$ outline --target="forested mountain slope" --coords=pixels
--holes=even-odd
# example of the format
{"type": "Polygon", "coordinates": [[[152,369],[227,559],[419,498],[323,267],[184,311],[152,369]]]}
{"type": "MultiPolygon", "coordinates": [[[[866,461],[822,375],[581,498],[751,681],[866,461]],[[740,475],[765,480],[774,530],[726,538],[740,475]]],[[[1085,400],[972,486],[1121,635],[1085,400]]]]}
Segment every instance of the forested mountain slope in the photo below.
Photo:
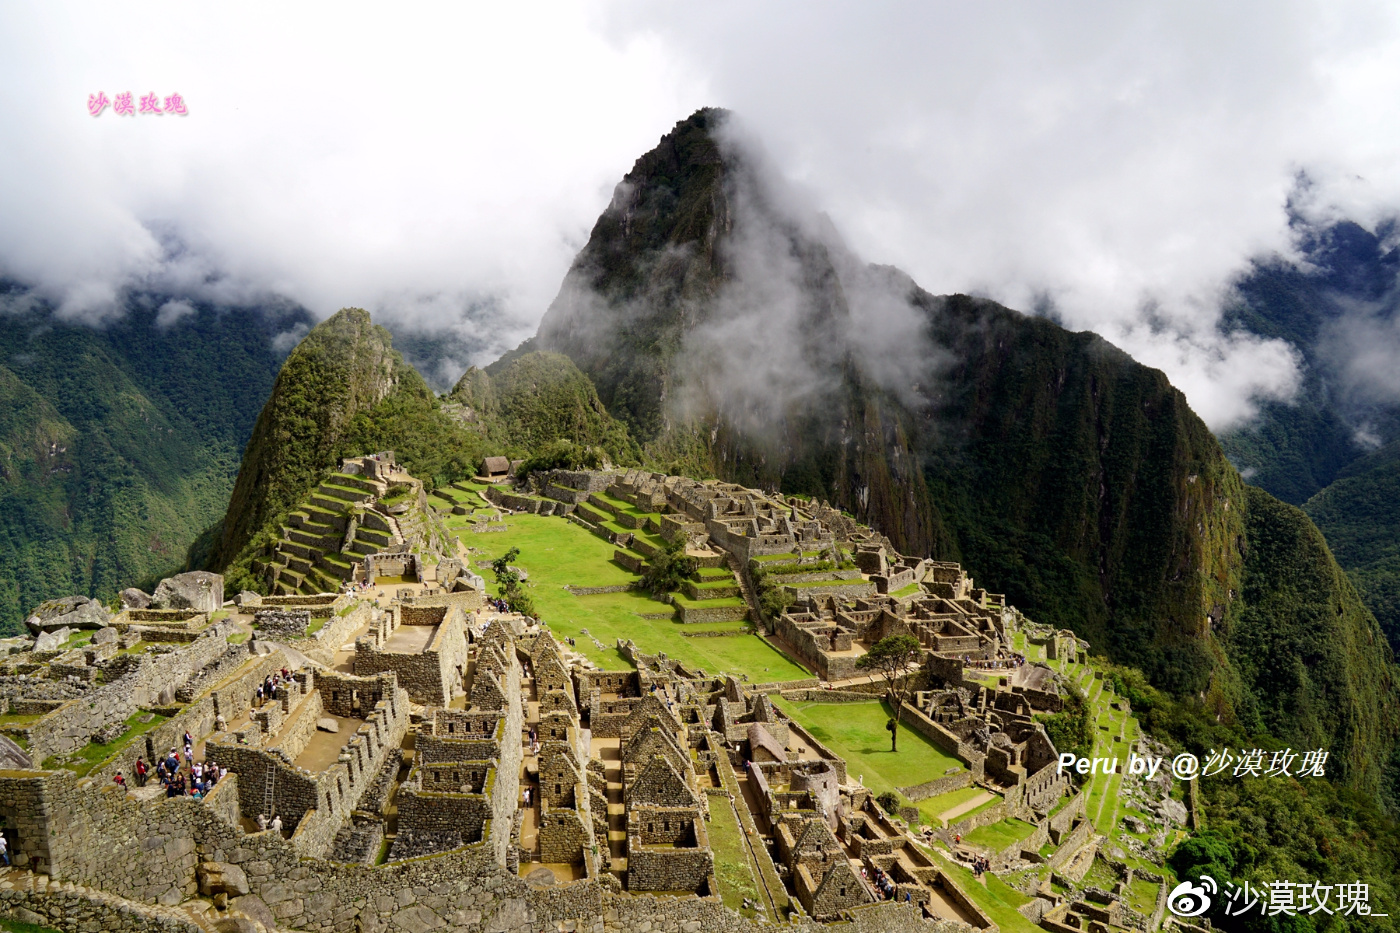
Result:
{"type": "Polygon", "coordinates": [[[218,309],[187,302],[172,316],[165,297],[138,293],[127,298],[123,317],[100,327],[64,322],[23,288],[10,282],[0,289],[0,445],[0,631],[16,632],[26,612],[44,599],[76,593],[109,598],[118,590],[183,568],[192,544],[222,515],[256,411],[269,390],[281,360],[276,336],[307,320],[299,309],[218,309]]]}
{"type": "Polygon", "coordinates": [[[1299,352],[1304,377],[1297,399],[1265,403],[1256,422],[1222,436],[1222,443],[1234,463],[1256,484],[1284,500],[1302,507],[1316,521],[1393,645],[1400,644],[1400,547],[1396,492],[1400,489],[1400,457],[1395,452],[1400,439],[1400,319],[1396,316],[1400,252],[1395,246],[1393,221],[1368,230],[1349,220],[1315,227],[1298,220],[1300,263],[1278,258],[1257,264],[1238,283],[1238,301],[1230,308],[1225,325],[1289,341],[1299,352]]]}

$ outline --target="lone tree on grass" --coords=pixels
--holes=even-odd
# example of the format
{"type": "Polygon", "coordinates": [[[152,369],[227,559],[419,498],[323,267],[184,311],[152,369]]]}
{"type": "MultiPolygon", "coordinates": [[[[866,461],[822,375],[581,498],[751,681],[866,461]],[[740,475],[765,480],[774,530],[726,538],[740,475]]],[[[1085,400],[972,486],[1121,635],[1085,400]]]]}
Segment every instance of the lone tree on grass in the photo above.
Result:
{"type": "Polygon", "coordinates": [[[885,726],[891,733],[891,751],[897,753],[897,735],[904,702],[910,691],[912,681],[907,679],[901,684],[900,678],[909,666],[920,658],[922,651],[919,641],[910,634],[898,634],[884,637],[874,644],[867,653],[857,660],[856,667],[863,670],[875,670],[887,681],[887,693],[894,710],[894,715],[885,726]]]}

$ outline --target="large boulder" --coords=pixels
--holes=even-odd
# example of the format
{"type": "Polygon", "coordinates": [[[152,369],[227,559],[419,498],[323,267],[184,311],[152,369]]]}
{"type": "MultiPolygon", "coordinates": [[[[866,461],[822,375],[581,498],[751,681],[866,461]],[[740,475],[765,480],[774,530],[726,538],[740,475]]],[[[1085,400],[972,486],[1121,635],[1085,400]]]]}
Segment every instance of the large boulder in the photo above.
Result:
{"type": "Polygon", "coordinates": [[[198,888],[201,895],[208,896],[223,894],[233,897],[237,897],[248,894],[250,889],[247,877],[243,870],[237,865],[222,862],[207,861],[198,864],[198,888]]]}
{"type": "Polygon", "coordinates": [[[38,635],[35,641],[33,651],[38,652],[51,652],[59,650],[66,641],[72,630],[66,627],[53,630],[45,630],[38,635]]]}
{"type": "Polygon", "coordinates": [[[118,633],[116,629],[110,626],[98,630],[93,636],[92,641],[92,645],[100,645],[118,642],[118,633]]]}
{"type": "Polygon", "coordinates": [[[191,571],[162,580],[153,595],[150,607],[156,609],[190,609],[201,612],[212,613],[221,608],[223,603],[224,582],[222,575],[201,571],[191,571]]]}
{"type": "Polygon", "coordinates": [[[84,596],[70,596],[59,599],[49,600],[37,606],[26,620],[27,628],[36,633],[60,628],[79,629],[96,629],[107,626],[111,613],[99,602],[84,596]]]}
{"type": "Polygon", "coordinates": [[[123,590],[118,594],[123,609],[146,609],[150,607],[152,600],[152,596],[137,588],[132,587],[123,590]]]}

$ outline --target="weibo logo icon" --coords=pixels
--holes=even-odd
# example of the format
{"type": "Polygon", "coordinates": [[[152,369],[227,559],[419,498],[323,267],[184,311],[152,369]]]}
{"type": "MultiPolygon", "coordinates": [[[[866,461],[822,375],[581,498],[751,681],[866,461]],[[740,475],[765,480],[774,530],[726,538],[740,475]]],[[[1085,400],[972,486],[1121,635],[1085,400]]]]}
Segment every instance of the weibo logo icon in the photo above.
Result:
{"type": "Polygon", "coordinates": [[[1167,907],[1174,915],[1182,917],[1197,917],[1205,913],[1211,906],[1211,895],[1217,894],[1218,888],[1217,883],[1212,877],[1204,875],[1198,879],[1198,884],[1188,881],[1183,881],[1172,890],[1167,899],[1167,907]]]}

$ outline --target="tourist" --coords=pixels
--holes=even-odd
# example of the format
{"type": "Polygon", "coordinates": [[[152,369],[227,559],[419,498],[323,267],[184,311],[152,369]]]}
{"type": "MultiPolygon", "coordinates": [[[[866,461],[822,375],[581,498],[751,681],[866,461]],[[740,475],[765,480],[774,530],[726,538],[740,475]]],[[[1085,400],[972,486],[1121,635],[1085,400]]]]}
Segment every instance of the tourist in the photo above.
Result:
{"type": "Polygon", "coordinates": [[[268,820],[265,814],[260,813],[257,818],[256,821],[260,831],[266,831],[268,828],[268,820]]]}
{"type": "Polygon", "coordinates": [[[125,788],[125,780],[122,772],[118,771],[113,778],[113,782],[122,787],[125,788]]]}
{"type": "Polygon", "coordinates": [[[145,787],[148,775],[148,768],[143,759],[138,756],[134,769],[137,787],[145,787]]]}
{"type": "Polygon", "coordinates": [[[227,725],[224,717],[221,713],[217,715],[215,725],[217,731],[221,732],[226,731],[227,725]]]}
{"type": "Polygon", "coordinates": [[[282,831],[283,825],[280,815],[275,815],[271,824],[271,829],[280,835],[282,831]]]}
{"type": "Polygon", "coordinates": [[[260,708],[263,704],[264,693],[263,688],[261,684],[257,686],[255,693],[255,698],[256,706],[260,708]]]}
{"type": "Polygon", "coordinates": [[[186,731],[183,736],[183,744],[187,747],[193,746],[193,739],[190,733],[186,731]]]}
{"type": "Polygon", "coordinates": [[[11,863],[8,853],[8,844],[3,834],[0,834],[0,859],[3,859],[5,865],[9,866],[11,863]]]}

